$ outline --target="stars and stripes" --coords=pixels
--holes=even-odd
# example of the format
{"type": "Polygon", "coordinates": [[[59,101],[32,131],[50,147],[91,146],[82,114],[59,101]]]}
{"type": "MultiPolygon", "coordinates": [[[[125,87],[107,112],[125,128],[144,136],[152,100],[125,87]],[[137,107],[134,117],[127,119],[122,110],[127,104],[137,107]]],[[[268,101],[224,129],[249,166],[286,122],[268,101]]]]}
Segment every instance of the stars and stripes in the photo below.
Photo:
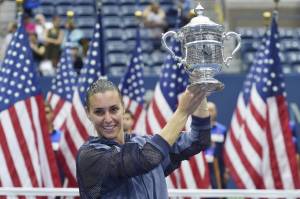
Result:
{"type": "Polygon", "coordinates": [[[50,104],[53,110],[53,124],[55,129],[59,129],[63,130],[63,126],[66,119],[71,110],[73,94],[77,82],[77,75],[73,67],[71,55],[71,50],[67,45],[63,51],[62,55],[58,64],[58,69],[55,78],[52,79],[52,85],[50,90],[47,96],[47,100],[50,104]]]}
{"type": "Polygon", "coordinates": [[[86,115],[85,110],[85,95],[87,90],[91,83],[97,80],[101,75],[101,67],[105,67],[101,65],[100,49],[101,45],[100,40],[101,34],[101,28],[99,23],[96,23],[93,37],[89,45],[89,48],[86,60],[80,74],[77,87],[75,88],[74,95],[72,100],[72,104],[71,111],[66,120],[66,128],[61,140],[60,147],[59,155],[65,171],[66,177],[68,181],[68,186],[73,187],[77,186],[76,180],[76,176],[75,161],[78,148],[85,142],[89,135],[93,134],[94,130],[92,125],[86,115]]]}
{"type": "Polygon", "coordinates": [[[258,53],[256,61],[247,76],[243,89],[239,95],[236,109],[233,116],[229,133],[225,143],[225,161],[230,170],[230,172],[239,188],[257,189],[294,189],[300,186],[298,170],[296,164],[296,156],[295,149],[292,142],[292,134],[289,125],[289,120],[284,81],[278,53],[279,43],[279,39],[278,30],[275,13],[273,17],[271,26],[261,48],[258,53]]]}
{"type": "Polygon", "coordinates": [[[142,51],[141,46],[140,35],[140,31],[141,30],[137,29],[136,38],[136,47],[133,53],[128,67],[126,72],[121,81],[119,87],[123,97],[124,105],[125,109],[128,109],[134,116],[135,122],[134,120],[133,129],[138,133],[145,133],[144,130],[145,113],[144,104],[144,96],[145,92],[143,70],[144,66],[141,53],[142,51]]]}
{"type": "MultiPolygon", "coordinates": [[[[150,104],[146,114],[146,131],[148,134],[157,133],[163,128],[176,109],[178,102],[178,98],[181,93],[185,90],[188,84],[188,77],[184,69],[182,64],[178,64],[169,54],[162,68],[162,72],[158,83],[154,91],[154,96],[150,104]]],[[[191,157],[189,161],[183,161],[180,168],[174,171],[167,179],[168,188],[209,188],[209,174],[207,164],[202,153],[201,153],[191,157]]],[[[176,55],[180,57],[180,51],[179,44],[174,41],[173,44],[173,49],[176,55]]]]}
{"type": "Polygon", "coordinates": [[[60,180],[54,154],[52,148],[45,115],[43,96],[37,80],[36,68],[34,68],[32,53],[29,45],[28,36],[22,24],[22,20],[20,20],[17,31],[14,34],[9,46],[3,63],[0,68],[0,162],[0,178],[1,186],[10,187],[60,187],[60,180]]]}

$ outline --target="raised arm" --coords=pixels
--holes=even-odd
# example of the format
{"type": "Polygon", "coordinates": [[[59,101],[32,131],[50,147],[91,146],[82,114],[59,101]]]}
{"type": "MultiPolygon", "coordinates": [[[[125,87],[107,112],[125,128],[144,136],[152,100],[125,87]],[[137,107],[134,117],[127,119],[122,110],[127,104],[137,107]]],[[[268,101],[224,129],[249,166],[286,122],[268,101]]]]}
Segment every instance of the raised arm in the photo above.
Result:
{"type": "Polygon", "coordinates": [[[165,171],[165,175],[167,175],[180,166],[180,161],[187,160],[192,156],[200,152],[209,146],[210,142],[210,121],[206,98],[204,98],[199,106],[195,110],[192,116],[191,126],[190,127],[190,131],[181,134],[171,148],[169,158],[164,160],[163,165],[165,171]]]}

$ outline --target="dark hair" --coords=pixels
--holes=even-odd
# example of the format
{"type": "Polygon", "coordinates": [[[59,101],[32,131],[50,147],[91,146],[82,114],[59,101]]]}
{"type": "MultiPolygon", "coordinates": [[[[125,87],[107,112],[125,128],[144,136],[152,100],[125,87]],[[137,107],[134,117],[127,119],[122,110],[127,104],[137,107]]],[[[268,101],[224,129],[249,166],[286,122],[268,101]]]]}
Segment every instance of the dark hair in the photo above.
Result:
{"type": "Polygon", "coordinates": [[[91,84],[87,91],[86,96],[86,100],[85,98],[86,104],[86,106],[89,110],[89,98],[93,95],[97,93],[103,93],[107,91],[117,91],[118,94],[121,101],[122,105],[124,105],[123,102],[121,93],[118,87],[115,85],[110,81],[106,79],[102,78],[101,78],[91,84]]]}

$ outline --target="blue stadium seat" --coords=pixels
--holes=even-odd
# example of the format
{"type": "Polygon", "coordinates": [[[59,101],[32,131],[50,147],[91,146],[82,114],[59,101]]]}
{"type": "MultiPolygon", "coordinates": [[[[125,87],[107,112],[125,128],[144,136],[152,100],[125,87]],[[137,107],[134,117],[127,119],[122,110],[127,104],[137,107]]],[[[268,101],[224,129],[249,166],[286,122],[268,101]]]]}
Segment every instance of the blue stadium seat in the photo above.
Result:
{"type": "Polygon", "coordinates": [[[242,61],[248,66],[249,66],[254,62],[256,53],[254,52],[246,52],[246,53],[242,55],[242,61]]]}
{"type": "Polygon", "coordinates": [[[300,64],[298,65],[293,66],[293,68],[296,73],[300,73],[300,64]]]}
{"type": "Polygon", "coordinates": [[[137,1],[138,0],[120,0],[120,4],[121,2],[122,6],[125,5],[136,5],[137,1]]]}
{"type": "Polygon", "coordinates": [[[75,0],[78,5],[88,5],[95,6],[95,0],[75,0]]]}
{"type": "Polygon", "coordinates": [[[140,31],[140,35],[142,40],[146,40],[151,39],[153,34],[152,33],[151,29],[149,28],[142,28],[140,31]]]}
{"type": "Polygon", "coordinates": [[[111,53],[107,55],[107,64],[111,67],[121,67],[121,66],[125,67],[127,65],[129,57],[124,53],[111,53]]]}
{"type": "Polygon", "coordinates": [[[102,15],[105,16],[119,16],[120,10],[120,8],[116,5],[109,5],[107,6],[103,6],[102,11],[102,15]]]}
{"type": "Polygon", "coordinates": [[[139,0],[140,5],[148,5],[154,0],[139,0]]]}
{"type": "Polygon", "coordinates": [[[87,16],[83,17],[77,17],[76,20],[76,24],[78,28],[89,28],[93,29],[94,25],[95,27],[96,22],[96,18],[92,16],[87,16]]]}
{"type": "Polygon", "coordinates": [[[109,40],[122,40],[124,36],[124,33],[122,29],[118,28],[112,28],[108,29],[104,29],[104,34],[106,39],[109,40]]]}
{"type": "Polygon", "coordinates": [[[145,40],[141,42],[142,52],[149,53],[153,52],[154,48],[153,43],[151,40],[145,40]]]}
{"type": "Polygon", "coordinates": [[[139,22],[137,18],[133,16],[127,16],[125,17],[126,16],[122,17],[123,21],[123,27],[126,28],[137,28],[139,24],[139,22]]]}
{"type": "Polygon", "coordinates": [[[286,56],[289,62],[292,66],[299,65],[300,65],[300,53],[298,52],[290,52],[286,54],[286,56]]]}
{"type": "Polygon", "coordinates": [[[84,28],[80,29],[83,31],[84,38],[89,39],[87,40],[91,40],[92,39],[94,30],[89,28],[87,29],[82,29],[84,28]]]}
{"type": "Polygon", "coordinates": [[[50,5],[55,6],[55,2],[52,0],[44,0],[40,1],[40,6],[46,6],[50,5]]]}
{"type": "Polygon", "coordinates": [[[127,40],[134,40],[136,37],[136,30],[138,29],[134,28],[128,28],[124,30],[124,36],[125,34],[124,39],[127,40]]]}
{"type": "Polygon", "coordinates": [[[102,20],[102,24],[104,28],[121,28],[121,24],[122,24],[120,21],[120,17],[116,16],[105,16],[107,17],[103,17],[102,20]]]}
{"type": "Polygon", "coordinates": [[[57,6],[56,9],[57,14],[61,16],[66,16],[67,12],[67,11],[72,10],[74,10],[74,7],[70,5],[60,5],[62,6],[57,6]]]}
{"type": "Polygon", "coordinates": [[[55,2],[57,6],[68,5],[73,5],[74,3],[74,1],[72,0],[55,0],[55,2]]]}
{"type": "Polygon", "coordinates": [[[95,7],[90,5],[79,5],[75,7],[75,11],[74,9],[76,15],[87,16],[95,15],[96,11],[95,12],[95,7]]]}
{"type": "Polygon", "coordinates": [[[280,39],[293,39],[295,36],[295,30],[292,28],[279,28],[279,33],[280,39]]]}
{"type": "Polygon", "coordinates": [[[254,39],[244,39],[242,40],[241,49],[241,53],[243,54],[249,52],[256,52],[259,48],[261,44],[261,41],[254,39]]]}
{"type": "Polygon", "coordinates": [[[287,53],[279,52],[279,56],[281,64],[285,65],[290,63],[289,62],[289,61],[287,57],[287,53]]]}
{"type": "Polygon", "coordinates": [[[121,15],[126,16],[134,16],[135,11],[138,10],[139,10],[137,6],[133,5],[125,5],[121,6],[121,15]]]}
{"type": "Polygon", "coordinates": [[[106,43],[106,52],[109,53],[119,53],[126,52],[127,47],[125,43],[123,43],[125,42],[121,40],[111,41],[108,40],[106,43]]]}
{"type": "Polygon", "coordinates": [[[102,0],[102,2],[103,6],[114,5],[118,5],[118,2],[120,1],[116,0],[102,0]]]}
{"type": "Polygon", "coordinates": [[[35,13],[40,13],[45,14],[43,15],[47,18],[51,17],[56,14],[56,11],[55,6],[51,5],[44,5],[42,6],[41,6],[34,10],[35,13]]]}
{"type": "Polygon", "coordinates": [[[237,29],[236,27],[236,32],[240,34],[241,34],[241,38],[244,39],[254,39],[259,38],[259,31],[258,33],[257,29],[255,29],[252,27],[238,27],[237,29]]]}
{"type": "Polygon", "coordinates": [[[288,64],[286,65],[282,65],[282,69],[284,74],[289,74],[293,72],[293,68],[289,65],[288,64]]]}
{"type": "Polygon", "coordinates": [[[300,54],[300,40],[298,39],[284,39],[280,41],[280,48],[281,50],[286,52],[289,51],[299,51],[300,54]]]}
{"type": "Polygon", "coordinates": [[[152,53],[151,56],[153,62],[151,67],[162,66],[164,62],[166,57],[165,53],[164,53],[160,51],[156,51],[152,53]]]}

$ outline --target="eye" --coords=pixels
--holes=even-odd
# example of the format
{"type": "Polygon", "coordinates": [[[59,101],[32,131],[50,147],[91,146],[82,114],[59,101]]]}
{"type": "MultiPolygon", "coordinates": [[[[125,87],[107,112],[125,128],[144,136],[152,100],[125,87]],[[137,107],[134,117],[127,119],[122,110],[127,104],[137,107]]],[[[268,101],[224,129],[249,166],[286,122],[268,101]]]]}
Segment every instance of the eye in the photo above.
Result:
{"type": "Polygon", "coordinates": [[[96,109],[94,112],[94,114],[98,115],[102,115],[106,112],[102,109],[96,109]]]}
{"type": "Polygon", "coordinates": [[[118,112],[120,108],[118,106],[115,106],[111,107],[110,111],[111,109],[111,113],[117,113],[118,112]]]}

